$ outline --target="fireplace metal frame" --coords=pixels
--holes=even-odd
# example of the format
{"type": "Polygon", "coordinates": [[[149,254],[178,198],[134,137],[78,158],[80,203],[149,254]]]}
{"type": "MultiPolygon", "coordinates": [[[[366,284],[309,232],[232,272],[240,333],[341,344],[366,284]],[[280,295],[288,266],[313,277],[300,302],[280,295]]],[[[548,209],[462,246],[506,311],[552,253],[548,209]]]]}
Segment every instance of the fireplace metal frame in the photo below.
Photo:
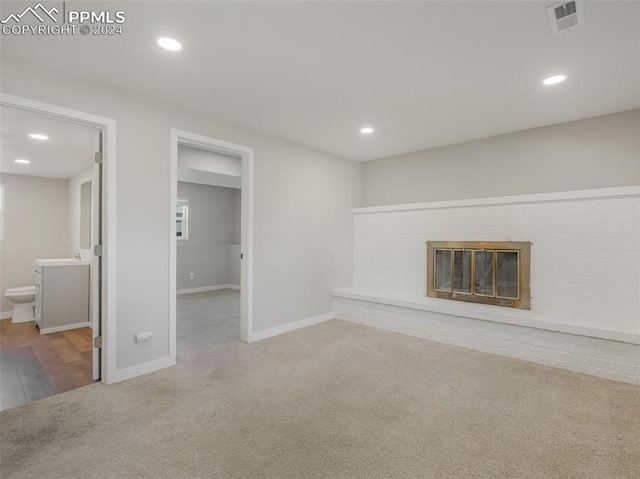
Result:
{"type": "Polygon", "coordinates": [[[427,296],[437,298],[523,309],[530,310],[530,268],[531,242],[462,241],[427,241],[427,296]],[[497,296],[496,280],[497,274],[497,252],[518,252],[518,298],[507,298],[497,296]],[[475,255],[473,251],[494,251],[493,266],[494,295],[490,296],[475,293],[475,255]],[[453,280],[454,254],[455,250],[471,251],[471,293],[453,291],[453,280]],[[435,288],[435,258],[436,250],[451,250],[451,291],[439,290],[435,288]]]}

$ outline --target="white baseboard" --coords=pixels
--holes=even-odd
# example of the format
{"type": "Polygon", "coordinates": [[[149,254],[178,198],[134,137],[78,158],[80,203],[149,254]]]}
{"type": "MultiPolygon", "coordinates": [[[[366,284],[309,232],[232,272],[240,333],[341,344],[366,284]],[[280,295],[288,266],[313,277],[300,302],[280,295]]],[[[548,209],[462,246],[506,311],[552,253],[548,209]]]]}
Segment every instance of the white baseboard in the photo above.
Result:
{"type": "MultiPolygon", "coordinates": [[[[108,384],[111,384],[147,374],[168,367],[174,366],[177,362],[170,357],[165,357],[138,365],[116,371],[110,376],[108,384]]],[[[250,335],[249,342],[257,341],[305,327],[320,323],[335,318],[334,311],[316,316],[255,333],[250,335]]],[[[225,285],[216,289],[240,289],[234,285],[225,285]],[[235,286],[234,288],[229,288],[229,286],[235,286]]]]}
{"type": "Polygon", "coordinates": [[[180,295],[214,291],[226,289],[240,290],[240,286],[231,284],[222,284],[224,285],[219,285],[199,287],[182,289],[176,291],[176,294],[180,295]]]}
{"type": "Polygon", "coordinates": [[[289,332],[336,318],[334,311],[324,314],[304,319],[265,330],[250,334],[249,341],[250,343],[289,332]]]}
{"type": "Polygon", "coordinates": [[[10,319],[12,317],[13,311],[9,311],[7,312],[0,312],[0,320],[6,319],[10,319]]]}
{"type": "Polygon", "coordinates": [[[82,323],[77,323],[49,328],[40,329],[40,335],[65,331],[75,329],[87,327],[91,327],[91,322],[80,322],[82,323]]]}
{"type": "Polygon", "coordinates": [[[108,383],[111,384],[140,376],[175,365],[177,362],[169,357],[164,357],[159,359],[115,371],[110,377],[108,383]]]}

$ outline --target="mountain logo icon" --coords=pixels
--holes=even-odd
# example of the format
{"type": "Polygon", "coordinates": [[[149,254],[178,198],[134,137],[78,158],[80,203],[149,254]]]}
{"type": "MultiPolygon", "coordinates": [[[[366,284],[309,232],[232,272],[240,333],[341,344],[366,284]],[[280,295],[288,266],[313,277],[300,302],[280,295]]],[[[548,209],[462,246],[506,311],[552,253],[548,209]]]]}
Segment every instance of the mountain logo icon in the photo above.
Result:
{"type": "Polygon", "coordinates": [[[20,14],[16,14],[12,13],[5,19],[0,22],[0,23],[5,24],[12,20],[16,23],[20,23],[23,17],[28,13],[30,13],[38,19],[41,23],[45,23],[46,17],[48,17],[56,23],[58,22],[57,18],[53,15],[59,13],[58,9],[54,7],[48,10],[40,3],[33,7],[29,6],[20,14]]]}

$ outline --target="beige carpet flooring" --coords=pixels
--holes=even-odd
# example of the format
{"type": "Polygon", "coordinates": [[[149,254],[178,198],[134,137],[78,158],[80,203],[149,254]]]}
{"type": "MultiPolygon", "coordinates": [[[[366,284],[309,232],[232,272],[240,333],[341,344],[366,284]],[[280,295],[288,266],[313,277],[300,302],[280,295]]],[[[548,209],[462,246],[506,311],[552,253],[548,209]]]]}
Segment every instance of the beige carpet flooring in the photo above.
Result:
{"type": "Polygon", "coordinates": [[[334,320],[249,345],[226,339],[184,350],[177,366],[111,386],[96,384],[0,413],[1,479],[20,478],[604,478],[640,478],[640,387],[605,380],[487,354],[474,352],[334,320]]]}

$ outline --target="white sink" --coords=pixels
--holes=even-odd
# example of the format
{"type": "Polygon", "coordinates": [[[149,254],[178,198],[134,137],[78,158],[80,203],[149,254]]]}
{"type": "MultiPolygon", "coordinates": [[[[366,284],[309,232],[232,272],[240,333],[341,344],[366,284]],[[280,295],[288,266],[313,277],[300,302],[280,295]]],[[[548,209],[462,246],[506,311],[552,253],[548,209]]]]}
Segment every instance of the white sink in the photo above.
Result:
{"type": "Polygon", "coordinates": [[[60,259],[36,259],[35,263],[39,266],[62,266],[85,265],[90,265],[90,260],[85,259],[79,260],[71,258],[62,258],[60,259]]]}

